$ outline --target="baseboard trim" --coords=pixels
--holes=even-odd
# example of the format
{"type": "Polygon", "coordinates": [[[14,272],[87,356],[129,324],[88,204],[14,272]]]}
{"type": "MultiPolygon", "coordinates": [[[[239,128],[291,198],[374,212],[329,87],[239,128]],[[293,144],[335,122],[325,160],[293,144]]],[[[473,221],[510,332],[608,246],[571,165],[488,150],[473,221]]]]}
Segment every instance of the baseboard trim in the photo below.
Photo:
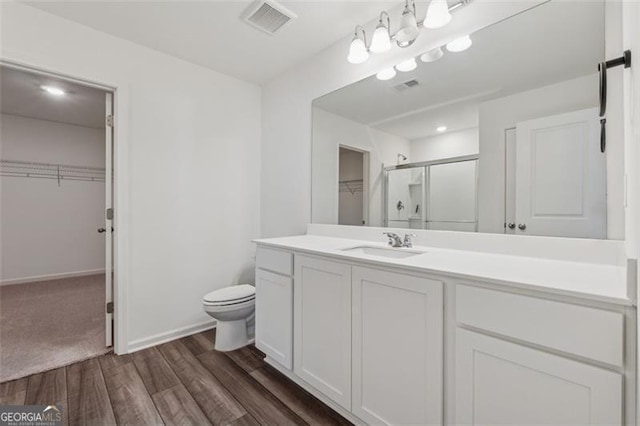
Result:
{"type": "Polygon", "coordinates": [[[23,284],[35,282],[46,281],[60,279],[93,275],[105,273],[105,269],[96,269],[92,270],[78,271],[66,273],[51,274],[36,276],[2,280],[0,282],[0,286],[19,284],[23,284]]]}
{"type": "Polygon", "coordinates": [[[187,336],[215,328],[216,324],[216,320],[210,320],[203,323],[188,326],[161,333],[148,337],[129,342],[126,353],[132,353],[151,347],[187,336]]]}

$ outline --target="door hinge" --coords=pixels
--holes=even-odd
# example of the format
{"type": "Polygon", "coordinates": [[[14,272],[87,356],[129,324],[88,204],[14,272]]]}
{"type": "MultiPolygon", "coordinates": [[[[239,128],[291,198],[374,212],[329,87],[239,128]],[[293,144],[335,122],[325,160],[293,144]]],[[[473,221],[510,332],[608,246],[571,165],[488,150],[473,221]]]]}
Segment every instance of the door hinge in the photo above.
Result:
{"type": "Polygon", "coordinates": [[[106,209],[106,218],[109,220],[113,220],[113,208],[110,208],[106,209]]]}
{"type": "Polygon", "coordinates": [[[112,302],[108,302],[106,305],[106,313],[111,314],[114,312],[114,303],[112,302]]]}
{"type": "Polygon", "coordinates": [[[106,118],[106,126],[109,127],[113,127],[113,115],[107,115],[106,118]]]}

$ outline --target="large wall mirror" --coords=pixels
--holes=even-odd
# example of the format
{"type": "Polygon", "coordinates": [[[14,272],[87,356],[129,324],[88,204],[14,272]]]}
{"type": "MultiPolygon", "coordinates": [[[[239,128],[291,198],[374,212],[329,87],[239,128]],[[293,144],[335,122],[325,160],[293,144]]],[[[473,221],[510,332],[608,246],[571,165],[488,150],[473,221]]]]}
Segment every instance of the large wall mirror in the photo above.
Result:
{"type": "Polygon", "coordinates": [[[587,238],[624,239],[622,112],[621,70],[609,72],[609,107],[606,151],[601,153],[598,66],[608,56],[620,56],[620,50],[607,51],[614,43],[622,24],[615,5],[603,1],[571,2],[553,0],[471,34],[472,46],[456,54],[443,47],[416,58],[417,68],[382,81],[376,74],[313,101],[312,192],[312,222],[319,223],[587,238]]]}

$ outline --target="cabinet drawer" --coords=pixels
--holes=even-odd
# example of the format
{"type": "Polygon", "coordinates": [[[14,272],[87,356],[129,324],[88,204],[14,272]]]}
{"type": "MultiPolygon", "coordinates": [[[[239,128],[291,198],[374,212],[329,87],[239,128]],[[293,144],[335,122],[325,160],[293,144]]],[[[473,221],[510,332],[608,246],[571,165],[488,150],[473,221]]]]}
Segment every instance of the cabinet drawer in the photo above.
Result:
{"type": "Polygon", "coordinates": [[[278,273],[289,276],[293,276],[293,256],[291,252],[284,251],[265,247],[258,247],[256,253],[256,266],[261,269],[278,273]]]}
{"type": "Polygon", "coordinates": [[[620,313],[582,306],[463,285],[457,285],[456,290],[456,318],[457,322],[525,341],[617,366],[623,366],[624,316],[620,313]]]}

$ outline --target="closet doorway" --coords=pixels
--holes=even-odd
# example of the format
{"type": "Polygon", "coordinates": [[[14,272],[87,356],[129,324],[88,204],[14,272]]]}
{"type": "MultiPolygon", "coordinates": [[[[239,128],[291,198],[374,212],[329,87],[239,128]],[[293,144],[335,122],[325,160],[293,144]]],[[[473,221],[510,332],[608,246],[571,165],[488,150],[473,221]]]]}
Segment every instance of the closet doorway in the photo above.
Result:
{"type": "Polygon", "coordinates": [[[111,351],[113,341],[113,92],[71,79],[3,63],[0,69],[0,228],[0,383],[62,366],[111,351]]]}
{"type": "Polygon", "coordinates": [[[342,225],[361,226],[366,226],[368,222],[368,195],[369,153],[355,148],[340,145],[338,156],[338,179],[339,183],[338,194],[338,224],[342,225]]]}

